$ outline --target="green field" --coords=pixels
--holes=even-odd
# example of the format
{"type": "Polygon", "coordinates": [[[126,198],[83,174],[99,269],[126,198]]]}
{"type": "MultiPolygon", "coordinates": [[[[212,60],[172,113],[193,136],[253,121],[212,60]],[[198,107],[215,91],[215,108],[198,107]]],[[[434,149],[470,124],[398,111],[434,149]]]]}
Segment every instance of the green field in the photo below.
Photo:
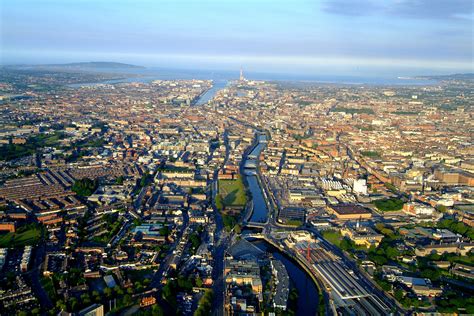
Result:
{"type": "Polygon", "coordinates": [[[35,225],[28,225],[20,228],[14,233],[9,233],[0,235],[0,248],[18,247],[22,247],[28,245],[33,245],[37,243],[41,239],[42,235],[42,230],[39,226],[35,225]]]}
{"type": "Polygon", "coordinates": [[[361,154],[364,156],[374,158],[379,158],[380,156],[381,155],[377,152],[375,151],[361,151],[361,154]]]}
{"type": "Polygon", "coordinates": [[[233,180],[219,180],[218,185],[218,194],[221,196],[223,205],[226,206],[245,206],[247,199],[244,186],[242,179],[239,179],[233,180]]]}
{"type": "Polygon", "coordinates": [[[401,200],[396,198],[389,198],[391,199],[377,200],[374,203],[378,210],[385,212],[392,211],[397,211],[402,209],[404,204],[405,203],[401,200]]]}
{"type": "Polygon", "coordinates": [[[331,231],[327,230],[329,231],[323,231],[322,234],[324,238],[325,239],[336,246],[339,247],[341,242],[343,238],[341,234],[339,232],[335,231],[331,231]]]}

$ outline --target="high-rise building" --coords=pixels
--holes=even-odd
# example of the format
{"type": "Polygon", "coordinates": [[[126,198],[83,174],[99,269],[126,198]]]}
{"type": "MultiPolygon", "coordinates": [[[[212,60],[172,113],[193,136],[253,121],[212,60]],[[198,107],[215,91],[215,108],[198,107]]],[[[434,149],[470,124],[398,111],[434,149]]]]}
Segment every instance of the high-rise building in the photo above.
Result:
{"type": "Polygon", "coordinates": [[[240,71],[240,81],[244,81],[245,79],[243,74],[243,70],[241,66],[240,71]]]}

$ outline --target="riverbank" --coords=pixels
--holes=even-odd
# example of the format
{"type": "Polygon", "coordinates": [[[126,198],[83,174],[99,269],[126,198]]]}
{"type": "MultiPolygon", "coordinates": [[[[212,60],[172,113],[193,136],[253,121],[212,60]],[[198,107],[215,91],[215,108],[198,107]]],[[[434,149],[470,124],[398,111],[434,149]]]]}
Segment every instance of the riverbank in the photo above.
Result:
{"type": "Polygon", "coordinates": [[[276,259],[281,260],[288,272],[291,281],[293,285],[298,291],[299,295],[298,298],[296,314],[297,316],[320,315],[325,313],[324,295],[319,286],[316,279],[294,258],[283,252],[275,245],[265,240],[253,240],[252,243],[261,250],[271,254],[276,259]]]}

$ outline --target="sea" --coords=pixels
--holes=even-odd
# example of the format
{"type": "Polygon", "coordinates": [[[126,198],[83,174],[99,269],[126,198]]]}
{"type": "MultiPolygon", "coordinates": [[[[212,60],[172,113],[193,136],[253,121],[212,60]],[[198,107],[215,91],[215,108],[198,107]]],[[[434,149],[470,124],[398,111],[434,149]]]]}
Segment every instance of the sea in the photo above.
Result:
{"type": "MultiPolygon", "coordinates": [[[[196,70],[192,69],[142,68],[112,68],[88,69],[84,68],[83,70],[88,71],[106,73],[114,73],[123,79],[109,80],[101,82],[74,84],[68,86],[72,87],[76,87],[99,84],[109,84],[131,82],[141,82],[146,83],[155,80],[188,80],[192,79],[213,80],[215,84],[223,85],[230,80],[237,80],[239,77],[239,71],[196,70]]],[[[437,80],[412,77],[386,76],[343,76],[339,75],[305,74],[306,75],[293,74],[253,72],[245,72],[244,75],[247,80],[259,80],[297,83],[297,82],[309,84],[314,83],[326,84],[392,86],[429,85],[437,84],[437,80]]]]}

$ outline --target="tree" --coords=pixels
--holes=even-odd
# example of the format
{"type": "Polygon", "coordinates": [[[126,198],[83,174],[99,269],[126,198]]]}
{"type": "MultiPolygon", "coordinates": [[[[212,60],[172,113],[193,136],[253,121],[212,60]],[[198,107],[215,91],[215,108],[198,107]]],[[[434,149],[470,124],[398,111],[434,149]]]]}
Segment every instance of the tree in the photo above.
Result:
{"type": "Polygon", "coordinates": [[[389,258],[393,259],[399,256],[400,255],[399,250],[393,247],[387,247],[385,251],[387,258],[389,258]]]}
{"type": "Polygon", "coordinates": [[[189,238],[191,245],[194,250],[198,248],[201,243],[201,240],[198,234],[196,233],[192,233],[189,238]]]}
{"type": "Polygon", "coordinates": [[[132,304],[133,303],[133,299],[132,299],[131,295],[127,294],[125,296],[124,294],[123,300],[123,304],[124,306],[128,306],[132,304]]]}
{"type": "Polygon", "coordinates": [[[202,279],[198,276],[197,278],[196,276],[195,283],[197,287],[202,287],[203,283],[202,279]]]}
{"type": "Polygon", "coordinates": [[[188,278],[184,278],[186,277],[179,276],[178,279],[178,287],[187,290],[191,290],[193,286],[191,280],[188,278]]]}
{"type": "Polygon", "coordinates": [[[89,179],[90,178],[82,178],[84,179],[77,180],[73,185],[71,189],[78,195],[81,196],[88,196],[92,195],[95,190],[96,190],[98,185],[97,181],[89,179]]]}
{"type": "Polygon", "coordinates": [[[382,223],[377,223],[376,225],[375,223],[375,228],[379,231],[380,231],[385,228],[385,225],[382,223]]]}
{"type": "Polygon", "coordinates": [[[210,314],[211,306],[213,295],[213,291],[211,290],[206,290],[206,291],[199,301],[198,303],[198,307],[193,316],[197,316],[208,315],[210,314]]]}
{"type": "Polygon", "coordinates": [[[454,230],[458,233],[462,235],[465,235],[468,230],[467,224],[466,226],[464,223],[460,222],[459,221],[456,225],[454,230]]]}
{"type": "Polygon", "coordinates": [[[107,288],[104,289],[104,294],[109,298],[113,297],[112,296],[112,289],[107,287],[107,288]]]}
{"type": "Polygon", "coordinates": [[[397,289],[394,293],[394,295],[397,300],[397,301],[401,301],[404,296],[404,294],[403,290],[399,289],[397,289]]]}
{"type": "Polygon", "coordinates": [[[216,207],[219,211],[223,210],[224,206],[222,197],[219,193],[217,196],[216,194],[215,203],[216,207]]]}
{"type": "Polygon", "coordinates": [[[164,225],[159,231],[159,232],[161,236],[165,236],[165,237],[169,235],[169,227],[166,225],[164,225]]]}
{"type": "Polygon", "coordinates": [[[80,297],[82,301],[82,302],[84,305],[88,305],[92,302],[91,301],[90,297],[88,293],[85,293],[80,296],[80,297]]]}
{"type": "Polygon", "coordinates": [[[380,255],[373,254],[369,254],[369,258],[377,265],[383,265],[387,263],[389,261],[384,256],[380,255]]]}
{"type": "Polygon", "coordinates": [[[440,272],[437,270],[429,268],[428,268],[421,271],[421,275],[423,278],[427,278],[433,281],[439,279],[440,275],[440,272]]]}
{"type": "Polygon", "coordinates": [[[139,182],[140,187],[143,187],[149,183],[149,182],[152,178],[153,177],[149,174],[148,170],[147,172],[145,172],[140,180],[140,184],[139,182]]]}
{"type": "Polygon", "coordinates": [[[136,282],[135,283],[135,288],[136,292],[141,292],[143,289],[143,285],[138,281],[136,282]]]}
{"type": "Polygon", "coordinates": [[[234,230],[236,234],[240,234],[241,233],[241,229],[240,225],[236,224],[238,225],[235,225],[234,230]]]}
{"type": "Polygon", "coordinates": [[[354,249],[355,245],[354,242],[346,238],[343,238],[340,243],[340,248],[343,250],[347,251],[353,249],[354,249]]]}
{"type": "Polygon", "coordinates": [[[75,311],[78,307],[78,300],[74,297],[72,298],[71,298],[69,302],[71,311],[75,311]]]}
{"type": "Polygon", "coordinates": [[[160,305],[156,304],[154,305],[153,306],[151,310],[152,315],[155,316],[164,316],[164,314],[163,310],[160,305]]]}
{"type": "Polygon", "coordinates": [[[117,285],[113,288],[113,289],[116,294],[120,296],[124,294],[124,293],[121,287],[117,285]]]}
{"type": "Polygon", "coordinates": [[[59,299],[56,303],[56,307],[61,310],[66,310],[66,305],[63,300],[59,299]]]}
{"type": "Polygon", "coordinates": [[[119,176],[118,178],[117,176],[115,183],[119,185],[122,185],[124,181],[124,177],[123,176],[119,176]]]}

